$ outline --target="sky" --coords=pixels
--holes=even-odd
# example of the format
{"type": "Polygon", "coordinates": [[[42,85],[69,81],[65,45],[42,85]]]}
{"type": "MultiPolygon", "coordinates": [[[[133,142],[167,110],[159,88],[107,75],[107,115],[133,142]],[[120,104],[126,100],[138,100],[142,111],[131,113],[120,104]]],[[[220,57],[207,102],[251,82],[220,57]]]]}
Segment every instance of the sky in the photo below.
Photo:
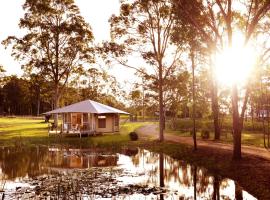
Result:
{"type": "MultiPolygon", "coordinates": [[[[109,25],[108,20],[112,14],[119,14],[119,0],[75,0],[76,5],[80,8],[81,14],[85,19],[91,26],[95,37],[95,42],[101,42],[110,38],[110,29],[109,25]]],[[[22,6],[25,0],[9,0],[1,4],[0,11],[0,25],[1,29],[0,36],[0,41],[5,39],[11,35],[21,36],[24,33],[18,28],[19,19],[24,16],[24,12],[22,6]]],[[[22,75],[22,71],[19,63],[12,58],[10,50],[6,50],[1,44],[0,46],[0,64],[3,65],[8,75],[13,74],[22,75]]],[[[130,76],[128,76],[123,72],[128,70],[122,69],[119,65],[113,69],[109,70],[111,74],[117,77],[120,82],[131,81],[130,76]]],[[[132,75],[133,77],[134,72],[129,71],[132,75]]]]}

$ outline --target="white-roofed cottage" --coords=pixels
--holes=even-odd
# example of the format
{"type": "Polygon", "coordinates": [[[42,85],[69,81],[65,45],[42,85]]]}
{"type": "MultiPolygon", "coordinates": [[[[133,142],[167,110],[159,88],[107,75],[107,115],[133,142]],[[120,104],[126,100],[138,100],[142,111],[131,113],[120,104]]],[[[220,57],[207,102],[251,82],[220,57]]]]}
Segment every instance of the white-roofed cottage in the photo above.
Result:
{"type": "Polygon", "coordinates": [[[129,113],[120,110],[97,102],[90,100],[87,100],[76,103],[60,108],[45,113],[43,114],[48,115],[57,114],[62,116],[62,122],[59,127],[53,126],[49,127],[49,134],[56,133],[64,134],[69,135],[75,134],[82,135],[88,135],[96,133],[111,133],[119,131],[119,122],[120,118],[119,115],[122,114],[129,115],[129,113]]]}

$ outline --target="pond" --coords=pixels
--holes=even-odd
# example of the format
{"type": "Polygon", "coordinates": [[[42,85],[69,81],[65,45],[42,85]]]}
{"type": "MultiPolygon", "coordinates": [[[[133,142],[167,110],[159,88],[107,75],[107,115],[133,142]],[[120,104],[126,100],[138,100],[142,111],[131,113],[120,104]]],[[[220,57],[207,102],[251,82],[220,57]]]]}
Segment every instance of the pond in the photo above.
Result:
{"type": "Polygon", "coordinates": [[[6,199],[126,199],[130,200],[135,199],[221,199],[256,199],[233,180],[216,175],[209,174],[206,169],[194,166],[189,164],[184,161],[176,160],[162,153],[156,153],[143,149],[123,149],[118,152],[110,152],[109,150],[96,148],[90,149],[66,148],[60,148],[41,146],[36,147],[26,147],[16,148],[4,147],[0,149],[0,197],[6,199]]]}

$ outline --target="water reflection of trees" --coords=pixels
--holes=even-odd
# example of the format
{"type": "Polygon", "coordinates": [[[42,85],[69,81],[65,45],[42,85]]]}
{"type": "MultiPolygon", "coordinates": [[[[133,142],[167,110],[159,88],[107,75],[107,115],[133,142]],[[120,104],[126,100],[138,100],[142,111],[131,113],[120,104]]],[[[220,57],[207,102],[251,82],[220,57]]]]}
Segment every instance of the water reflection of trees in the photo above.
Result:
{"type": "Polygon", "coordinates": [[[235,186],[235,199],[238,200],[243,200],[243,192],[241,186],[239,186],[239,185],[236,181],[235,186]]]}
{"type": "MultiPolygon", "coordinates": [[[[172,187],[172,190],[178,190],[178,192],[187,191],[188,195],[188,198],[202,198],[219,200],[221,196],[224,197],[223,190],[229,187],[232,189],[233,193],[231,197],[238,199],[243,199],[243,194],[242,189],[239,185],[232,182],[217,175],[210,176],[205,169],[187,164],[186,162],[176,160],[161,153],[159,154],[143,150],[131,149],[126,149],[121,153],[130,156],[135,167],[143,168],[146,178],[147,178],[145,184],[159,186],[172,187]]],[[[25,147],[1,148],[0,155],[0,166],[2,174],[5,176],[5,179],[13,179],[17,177],[34,177],[38,175],[47,173],[56,168],[60,170],[60,171],[65,168],[87,168],[95,166],[116,166],[118,158],[115,154],[111,154],[106,151],[107,156],[103,152],[95,153],[92,151],[84,151],[80,149],[69,150],[63,149],[48,149],[48,147],[40,146],[36,147],[25,147]]],[[[160,195],[159,198],[163,199],[164,195],[160,195]]]]}
{"type": "MultiPolygon", "coordinates": [[[[159,186],[162,187],[164,187],[165,186],[164,181],[164,155],[163,153],[159,153],[159,184],[160,182],[159,186]]],[[[164,198],[164,196],[161,192],[160,196],[160,200],[163,200],[164,198]]]]}
{"type": "MultiPolygon", "coordinates": [[[[143,166],[149,171],[146,171],[147,180],[147,184],[152,184],[160,186],[164,183],[165,187],[174,186],[173,190],[176,189],[180,192],[185,188],[192,194],[193,198],[199,197],[202,198],[219,200],[221,197],[226,198],[230,198],[226,196],[228,195],[234,196],[234,194],[222,194],[222,192],[225,188],[229,188],[229,190],[232,190],[234,186],[233,184],[229,184],[228,180],[216,175],[213,176],[209,175],[206,169],[190,165],[183,161],[179,161],[172,158],[161,153],[159,154],[151,152],[144,150],[139,150],[138,154],[131,159],[137,161],[133,164],[138,167],[143,166]],[[147,167],[145,166],[149,165],[152,167],[147,167]],[[164,182],[161,181],[162,177],[164,182]]],[[[160,196],[161,200],[164,196],[160,196]]]]}
{"type": "Polygon", "coordinates": [[[1,149],[0,154],[0,166],[2,170],[3,175],[4,174],[7,179],[13,179],[17,177],[25,177],[27,174],[30,178],[31,177],[35,176],[41,173],[45,173],[47,171],[45,167],[47,166],[48,155],[47,152],[47,148],[41,147],[33,147],[27,148],[21,147],[17,147],[9,148],[5,147],[1,149]]]}
{"type": "Polygon", "coordinates": [[[33,177],[44,174],[48,173],[52,173],[57,169],[58,172],[64,169],[71,168],[82,168],[112,166],[116,166],[118,157],[112,154],[104,155],[98,153],[96,154],[92,152],[86,152],[80,149],[75,151],[71,151],[64,149],[48,149],[48,147],[42,146],[38,146],[36,147],[3,147],[0,152],[0,166],[2,174],[2,179],[6,179],[10,180],[14,179],[18,177],[33,177]]]}
{"type": "Polygon", "coordinates": [[[212,199],[215,200],[219,200],[220,198],[220,181],[221,181],[220,177],[215,175],[213,179],[213,195],[212,199]]]}

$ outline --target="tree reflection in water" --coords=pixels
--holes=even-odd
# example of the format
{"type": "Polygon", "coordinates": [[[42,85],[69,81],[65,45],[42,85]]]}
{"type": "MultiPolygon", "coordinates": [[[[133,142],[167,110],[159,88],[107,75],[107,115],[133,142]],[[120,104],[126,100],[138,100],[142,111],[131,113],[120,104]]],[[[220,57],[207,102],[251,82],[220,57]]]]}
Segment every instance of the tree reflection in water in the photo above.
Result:
{"type": "Polygon", "coordinates": [[[109,154],[105,155],[91,151],[85,151],[78,149],[66,149],[50,148],[42,146],[38,146],[36,147],[5,147],[1,149],[0,154],[0,166],[2,174],[2,179],[13,180],[16,178],[30,177],[34,177],[40,175],[49,173],[50,174],[61,171],[62,169],[83,168],[96,167],[117,166],[117,156],[114,154],[109,154]]]}
{"type": "Polygon", "coordinates": [[[15,147],[9,148],[5,147],[1,148],[0,155],[0,165],[2,172],[6,179],[14,179],[18,177],[23,177],[27,176],[32,177],[36,176],[40,174],[47,173],[48,169],[46,168],[49,157],[48,156],[48,148],[46,148],[38,146],[39,147],[32,147],[28,148],[20,147],[15,147]]]}
{"type": "Polygon", "coordinates": [[[243,193],[241,185],[240,187],[239,185],[236,181],[235,184],[235,199],[238,200],[243,200],[243,193]]]}
{"type": "Polygon", "coordinates": [[[220,187],[220,180],[219,176],[215,175],[213,178],[213,198],[211,199],[215,200],[219,200],[220,198],[220,191],[219,193],[220,187]]]}
{"type": "MultiPolygon", "coordinates": [[[[159,153],[159,179],[160,185],[158,186],[162,187],[166,186],[164,184],[164,155],[163,153],[159,153]]],[[[160,200],[163,200],[164,198],[164,196],[161,192],[160,196],[160,200]]]]}
{"type": "Polygon", "coordinates": [[[197,166],[194,166],[193,169],[194,169],[193,172],[193,180],[194,194],[194,199],[196,200],[197,198],[197,166]]]}
{"type": "MultiPolygon", "coordinates": [[[[2,148],[0,152],[0,172],[4,180],[13,180],[19,177],[33,177],[44,174],[51,174],[62,170],[75,169],[85,169],[93,167],[107,167],[105,166],[116,167],[124,170],[130,170],[135,175],[130,178],[131,184],[136,183],[137,184],[155,186],[167,188],[172,193],[159,193],[156,199],[212,199],[216,200],[223,199],[245,199],[244,195],[246,195],[238,184],[229,179],[224,179],[218,175],[210,176],[206,169],[188,164],[184,161],[174,159],[161,153],[156,153],[140,149],[125,149],[117,153],[111,153],[104,149],[99,150],[95,149],[66,149],[48,148],[44,147],[16,148],[18,147],[8,148],[2,148]]],[[[119,174],[125,178],[125,174],[119,174]]]]}
{"type": "MultiPolygon", "coordinates": [[[[131,158],[137,162],[133,164],[138,168],[144,166],[144,169],[149,169],[145,173],[145,184],[150,185],[156,185],[167,188],[172,191],[178,191],[178,198],[191,199],[213,199],[217,200],[222,199],[233,199],[241,195],[234,193],[236,187],[233,180],[228,179],[224,179],[218,175],[209,175],[206,169],[199,167],[190,165],[183,161],[176,160],[172,158],[161,153],[158,154],[144,150],[139,150],[138,154],[131,158]]],[[[159,199],[166,199],[166,195],[160,195],[159,199]]]]}

